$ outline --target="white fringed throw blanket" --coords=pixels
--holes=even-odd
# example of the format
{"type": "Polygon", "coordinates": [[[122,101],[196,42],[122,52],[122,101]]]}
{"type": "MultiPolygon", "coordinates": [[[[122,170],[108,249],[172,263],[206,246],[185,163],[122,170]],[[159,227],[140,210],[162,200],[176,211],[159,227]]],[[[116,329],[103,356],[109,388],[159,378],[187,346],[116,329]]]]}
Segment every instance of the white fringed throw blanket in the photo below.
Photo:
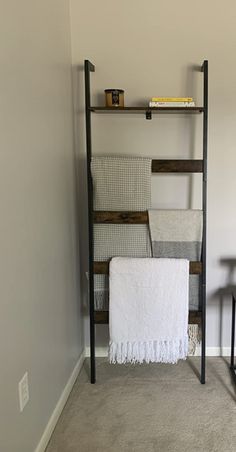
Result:
{"type": "Polygon", "coordinates": [[[188,297],[189,263],[186,259],[125,258],[118,258],[111,259],[110,268],[110,304],[109,325],[110,333],[109,358],[111,363],[148,363],[152,362],[175,363],[180,359],[185,359],[188,352],[188,297]]]}

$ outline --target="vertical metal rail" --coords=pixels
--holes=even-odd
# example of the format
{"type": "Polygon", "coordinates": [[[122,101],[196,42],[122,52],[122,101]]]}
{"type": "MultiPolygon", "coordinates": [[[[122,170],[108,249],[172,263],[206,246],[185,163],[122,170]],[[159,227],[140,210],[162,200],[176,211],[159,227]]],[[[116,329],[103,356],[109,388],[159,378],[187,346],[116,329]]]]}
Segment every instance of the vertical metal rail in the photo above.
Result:
{"type": "Polygon", "coordinates": [[[202,288],[201,292],[202,298],[201,302],[202,320],[202,338],[201,361],[201,375],[200,380],[202,384],[205,384],[206,366],[206,246],[207,224],[207,156],[208,134],[208,62],[209,61],[205,60],[202,65],[203,79],[203,104],[204,108],[203,117],[203,171],[202,194],[203,224],[203,231],[202,254],[202,268],[203,266],[202,275],[202,288]]]}
{"type": "Polygon", "coordinates": [[[93,228],[93,187],[91,171],[91,158],[92,154],[91,133],[90,89],[90,72],[95,72],[95,66],[88,60],[84,60],[85,80],[85,98],[86,120],[86,139],[87,161],[87,180],[88,202],[88,215],[89,237],[89,300],[90,322],[90,380],[93,385],[96,381],[95,352],[95,336],[94,301],[94,276],[93,271],[94,251],[93,228]]]}

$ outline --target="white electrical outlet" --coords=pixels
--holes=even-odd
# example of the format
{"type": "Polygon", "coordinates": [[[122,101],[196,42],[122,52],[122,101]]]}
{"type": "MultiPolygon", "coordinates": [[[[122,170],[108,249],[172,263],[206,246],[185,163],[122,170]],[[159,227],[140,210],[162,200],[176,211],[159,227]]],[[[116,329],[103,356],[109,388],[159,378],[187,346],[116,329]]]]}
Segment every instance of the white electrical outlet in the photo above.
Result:
{"type": "Polygon", "coordinates": [[[19,391],[19,397],[20,411],[22,412],[29,400],[29,393],[28,378],[28,374],[27,371],[19,383],[18,387],[19,391]]]}

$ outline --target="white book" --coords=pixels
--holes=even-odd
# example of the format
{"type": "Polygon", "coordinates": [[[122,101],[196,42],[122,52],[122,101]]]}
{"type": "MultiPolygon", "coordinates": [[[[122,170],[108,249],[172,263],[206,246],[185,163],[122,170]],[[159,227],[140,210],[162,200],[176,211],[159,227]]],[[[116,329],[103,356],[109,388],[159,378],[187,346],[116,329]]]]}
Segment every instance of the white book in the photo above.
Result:
{"type": "Polygon", "coordinates": [[[175,108],[182,107],[193,107],[195,106],[195,102],[156,102],[150,101],[149,103],[149,107],[177,107],[175,108]]]}

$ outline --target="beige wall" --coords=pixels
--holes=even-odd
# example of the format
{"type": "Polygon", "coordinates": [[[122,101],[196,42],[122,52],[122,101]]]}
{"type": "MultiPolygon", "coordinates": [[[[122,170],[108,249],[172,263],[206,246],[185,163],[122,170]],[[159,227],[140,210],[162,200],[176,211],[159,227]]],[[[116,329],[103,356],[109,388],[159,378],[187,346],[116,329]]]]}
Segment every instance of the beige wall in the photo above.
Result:
{"type": "Polygon", "coordinates": [[[71,62],[69,16],[69,2],[65,0],[38,1],[24,0],[17,2],[11,0],[1,3],[0,26],[0,130],[0,280],[0,452],[33,452],[80,355],[83,344],[83,335],[79,299],[76,224],[76,209],[71,90],[71,62]],[[18,382],[28,370],[30,394],[30,401],[21,415],[18,400],[18,382]]]}
{"type": "MultiPolygon", "coordinates": [[[[224,2],[180,0],[176,2],[168,0],[124,0],[114,1],[100,0],[100,2],[71,0],[72,38],[72,55],[75,77],[75,91],[77,122],[80,132],[77,142],[77,152],[82,163],[85,155],[84,122],[84,89],[82,68],[83,60],[88,57],[96,66],[96,72],[92,76],[93,103],[104,104],[103,89],[112,87],[125,89],[125,105],[145,103],[153,95],[193,96],[201,103],[201,88],[202,74],[193,72],[193,66],[201,64],[204,59],[209,59],[209,180],[208,203],[209,207],[208,224],[208,270],[207,275],[208,309],[207,345],[211,347],[219,346],[219,298],[217,294],[218,289],[227,283],[227,269],[220,264],[220,259],[227,256],[236,256],[236,221],[235,204],[236,182],[235,174],[236,156],[235,148],[236,138],[236,120],[235,97],[236,86],[235,35],[236,3],[232,0],[224,2]]],[[[127,153],[172,158],[201,157],[201,119],[166,117],[159,117],[150,122],[139,116],[122,116],[94,115],[93,120],[93,149],[95,153],[127,153]]],[[[198,195],[199,181],[195,178],[170,176],[164,177],[156,176],[153,180],[153,206],[200,207],[200,199],[198,195]]],[[[229,346],[229,301],[226,296],[225,301],[223,344],[229,346]]],[[[107,343],[104,335],[99,344],[107,343]]]]}

